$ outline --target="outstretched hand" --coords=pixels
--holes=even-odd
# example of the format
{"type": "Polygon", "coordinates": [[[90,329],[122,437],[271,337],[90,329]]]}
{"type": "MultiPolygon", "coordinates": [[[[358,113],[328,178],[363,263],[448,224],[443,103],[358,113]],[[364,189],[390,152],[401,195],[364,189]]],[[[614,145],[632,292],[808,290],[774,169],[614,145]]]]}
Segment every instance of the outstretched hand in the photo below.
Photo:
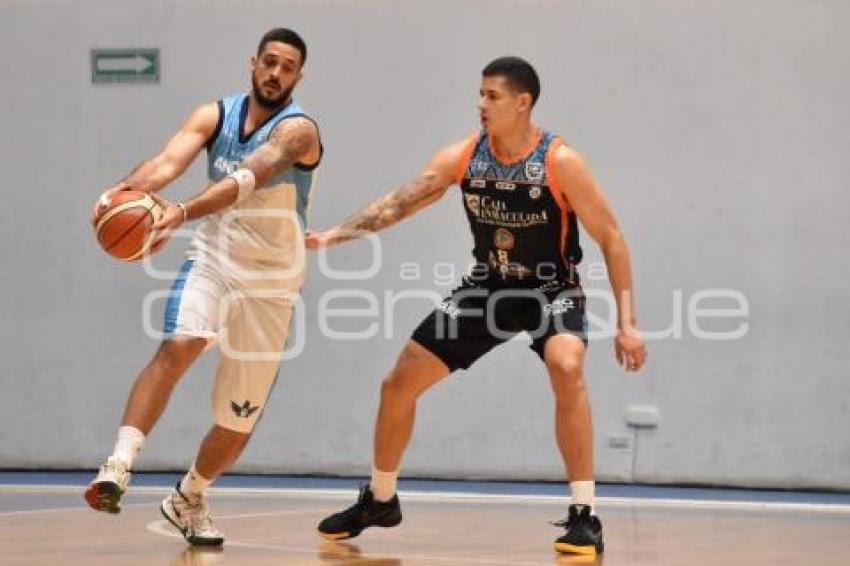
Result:
{"type": "Polygon", "coordinates": [[[620,330],[615,339],[615,355],[618,362],[628,372],[636,372],[640,370],[646,361],[647,354],[644,342],[637,330],[620,330]]]}
{"type": "Polygon", "coordinates": [[[310,250],[315,250],[333,245],[338,243],[338,229],[329,229],[331,230],[320,231],[306,230],[305,235],[305,247],[310,250]]]}

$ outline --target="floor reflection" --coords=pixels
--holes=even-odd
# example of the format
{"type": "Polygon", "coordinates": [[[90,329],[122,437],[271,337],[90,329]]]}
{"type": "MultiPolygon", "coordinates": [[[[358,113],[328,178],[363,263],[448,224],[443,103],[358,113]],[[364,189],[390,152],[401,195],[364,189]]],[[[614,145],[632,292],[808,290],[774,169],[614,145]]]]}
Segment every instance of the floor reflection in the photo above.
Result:
{"type": "Polygon", "coordinates": [[[218,563],[223,557],[222,555],[224,551],[223,547],[210,547],[188,546],[171,561],[171,566],[205,566],[218,563]]]}
{"type": "Polygon", "coordinates": [[[578,564],[600,566],[604,565],[604,554],[592,555],[560,554],[556,556],[554,563],[559,566],[578,564]]]}
{"type": "Polygon", "coordinates": [[[319,558],[323,563],[339,565],[356,564],[360,566],[399,566],[403,564],[402,559],[391,557],[372,557],[368,555],[363,555],[360,549],[356,544],[345,542],[324,542],[319,546],[317,554],[319,558]]]}

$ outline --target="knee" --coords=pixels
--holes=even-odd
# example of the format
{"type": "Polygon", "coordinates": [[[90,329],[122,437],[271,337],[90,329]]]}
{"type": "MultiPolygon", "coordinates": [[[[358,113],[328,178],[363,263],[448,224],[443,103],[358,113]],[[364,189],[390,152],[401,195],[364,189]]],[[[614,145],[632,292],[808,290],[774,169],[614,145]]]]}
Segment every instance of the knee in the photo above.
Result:
{"type": "Polygon", "coordinates": [[[385,377],[381,385],[381,396],[383,401],[415,401],[422,392],[415,382],[416,372],[416,365],[415,354],[407,354],[403,352],[392,371],[385,377]]]}
{"type": "Polygon", "coordinates": [[[415,401],[419,394],[416,390],[405,377],[403,373],[394,369],[390,374],[385,377],[381,385],[381,401],[390,403],[399,402],[406,402],[415,401]]]}
{"type": "Polygon", "coordinates": [[[581,360],[570,356],[566,356],[547,364],[551,378],[553,390],[558,400],[569,400],[575,398],[576,395],[584,392],[585,387],[583,377],[583,369],[581,360]]]}

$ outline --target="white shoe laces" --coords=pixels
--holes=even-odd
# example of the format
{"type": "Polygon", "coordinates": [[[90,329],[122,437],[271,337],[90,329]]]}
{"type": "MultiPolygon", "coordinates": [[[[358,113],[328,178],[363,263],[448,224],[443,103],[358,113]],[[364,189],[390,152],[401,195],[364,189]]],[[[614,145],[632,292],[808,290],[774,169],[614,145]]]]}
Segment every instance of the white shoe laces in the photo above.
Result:
{"type": "Polygon", "coordinates": [[[201,495],[197,497],[196,501],[193,501],[194,497],[182,495],[175,492],[172,496],[172,503],[189,528],[196,534],[207,536],[219,536],[222,534],[213,526],[207,495],[201,495]]]}
{"type": "Polygon", "coordinates": [[[129,480],[129,473],[122,461],[114,457],[109,457],[106,463],[101,466],[97,477],[95,481],[99,482],[103,481],[107,481],[116,483],[122,491],[125,491],[129,480]]]}

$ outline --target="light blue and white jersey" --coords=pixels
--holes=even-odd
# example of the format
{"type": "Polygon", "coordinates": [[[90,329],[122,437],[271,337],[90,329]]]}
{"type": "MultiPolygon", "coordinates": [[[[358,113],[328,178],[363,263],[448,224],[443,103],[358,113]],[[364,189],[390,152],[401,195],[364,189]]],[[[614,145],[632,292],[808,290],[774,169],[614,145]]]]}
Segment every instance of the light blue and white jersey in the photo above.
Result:
{"type": "MultiPolygon", "coordinates": [[[[190,248],[190,256],[205,255],[209,258],[233,265],[251,267],[258,262],[280,268],[290,268],[298,257],[303,257],[303,231],[306,227],[310,194],[318,161],[310,166],[297,164],[284,170],[237,204],[207,217],[198,228],[190,248]]],[[[217,127],[208,145],[208,176],[212,184],[236,170],[243,160],[266,141],[272,131],[280,122],[289,118],[302,117],[313,120],[293,101],[271,116],[254,131],[246,134],[244,129],[249,97],[245,92],[229,96],[218,102],[219,120],[217,127]]]]}

